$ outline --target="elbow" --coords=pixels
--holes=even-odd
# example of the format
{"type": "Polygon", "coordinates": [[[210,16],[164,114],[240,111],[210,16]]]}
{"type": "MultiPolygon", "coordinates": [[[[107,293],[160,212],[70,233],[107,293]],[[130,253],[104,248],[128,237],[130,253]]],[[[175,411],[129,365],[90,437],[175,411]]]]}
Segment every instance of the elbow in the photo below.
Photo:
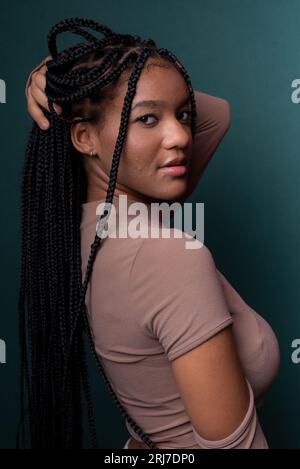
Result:
{"type": "Polygon", "coordinates": [[[228,131],[231,126],[231,110],[230,105],[228,101],[224,99],[221,99],[222,103],[220,106],[220,125],[224,134],[228,131]]]}

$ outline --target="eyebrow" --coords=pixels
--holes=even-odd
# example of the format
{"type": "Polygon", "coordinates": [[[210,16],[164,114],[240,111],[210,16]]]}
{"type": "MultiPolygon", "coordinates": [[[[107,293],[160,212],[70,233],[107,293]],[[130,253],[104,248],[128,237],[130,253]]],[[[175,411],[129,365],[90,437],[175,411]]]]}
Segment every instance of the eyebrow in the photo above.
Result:
{"type": "MultiPolygon", "coordinates": [[[[145,107],[152,108],[152,109],[164,107],[167,103],[166,101],[160,100],[144,100],[137,103],[132,107],[132,112],[135,108],[140,107],[145,107]]],[[[187,97],[186,97],[179,107],[180,107],[186,104],[190,101],[190,96],[189,96],[187,97]]]]}

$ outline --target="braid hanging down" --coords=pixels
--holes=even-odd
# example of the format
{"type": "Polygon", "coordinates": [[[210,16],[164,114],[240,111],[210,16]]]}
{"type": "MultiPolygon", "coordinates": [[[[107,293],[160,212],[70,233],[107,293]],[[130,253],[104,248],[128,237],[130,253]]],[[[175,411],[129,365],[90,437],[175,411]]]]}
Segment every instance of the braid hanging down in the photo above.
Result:
{"type": "Polygon", "coordinates": [[[20,391],[20,419],[17,438],[17,447],[26,447],[26,414],[28,410],[30,448],[50,448],[77,449],[82,447],[83,430],[82,397],[86,399],[91,447],[97,448],[96,428],[89,381],[84,339],[86,334],[98,369],[121,413],[141,439],[152,449],[157,448],[155,444],[128,414],[118,399],[105,373],[95,349],[85,308],[85,297],[95,258],[101,245],[101,233],[109,215],[109,207],[112,202],[117,178],[119,161],[125,139],[132,102],[136,92],[136,86],[146,61],[150,57],[163,57],[174,64],[183,76],[190,90],[192,138],[195,134],[196,110],[193,90],[188,74],[177,58],[168,49],[157,49],[154,40],[143,40],[138,36],[116,34],[107,27],[90,19],[82,18],[70,18],[57,23],[48,33],[48,46],[52,59],[47,63],[46,82],[46,92],[50,111],[43,110],[50,123],[48,131],[42,131],[34,121],[27,145],[22,177],[21,204],[22,221],[21,256],[21,276],[19,300],[19,327],[21,362],[20,391]],[[119,131],[112,160],[106,199],[106,208],[99,220],[82,284],[80,241],[81,206],[85,201],[87,185],[86,176],[82,161],[71,140],[71,126],[84,121],[101,122],[100,104],[107,98],[107,85],[115,85],[126,69],[132,69],[122,111],[119,131]],[[87,41],[58,52],[56,43],[58,35],[68,31],[83,37],[87,41]],[[84,26],[106,36],[102,40],[86,31],[84,26]],[[59,115],[54,111],[53,103],[59,103],[64,111],[59,115]]]}

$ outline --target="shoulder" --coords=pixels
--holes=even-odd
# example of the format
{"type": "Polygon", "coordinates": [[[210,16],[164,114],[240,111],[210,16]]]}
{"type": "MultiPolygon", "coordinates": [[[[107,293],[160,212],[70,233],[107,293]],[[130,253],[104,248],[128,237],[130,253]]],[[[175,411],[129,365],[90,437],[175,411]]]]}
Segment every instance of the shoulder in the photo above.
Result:
{"type": "Polygon", "coordinates": [[[214,264],[213,257],[208,247],[190,235],[176,228],[171,228],[166,231],[164,236],[160,228],[158,238],[150,237],[144,239],[140,246],[134,261],[133,269],[145,269],[146,265],[152,272],[156,271],[161,274],[165,269],[171,273],[175,273],[172,269],[176,268],[182,271],[185,267],[194,269],[198,266],[204,269],[210,265],[214,264]]]}
{"type": "Polygon", "coordinates": [[[208,247],[188,234],[176,229],[171,229],[169,238],[145,238],[137,251],[130,270],[129,283],[133,297],[137,300],[139,296],[149,298],[155,293],[157,301],[163,301],[168,297],[173,301],[184,301],[188,298],[199,302],[199,297],[215,300],[217,297],[222,300],[223,292],[213,256],[208,247]]]}

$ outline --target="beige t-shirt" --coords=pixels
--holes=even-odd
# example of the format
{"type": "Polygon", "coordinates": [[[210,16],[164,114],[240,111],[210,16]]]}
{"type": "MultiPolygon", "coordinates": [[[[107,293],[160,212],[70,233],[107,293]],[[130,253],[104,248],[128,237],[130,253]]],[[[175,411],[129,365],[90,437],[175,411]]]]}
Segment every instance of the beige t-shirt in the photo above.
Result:
{"type": "MultiPolygon", "coordinates": [[[[279,346],[275,335],[268,323],[243,300],[221,272],[217,270],[212,254],[205,245],[200,249],[186,249],[185,238],[118,238],[106,237],[103,241],[95,260],[86,296],[86,303],[96,349],[111,384],[119,399],[129,414],[158,446],[172,448],[188,448],[198,444],[200,448],[269,448],[257,418],[254,399],[261,397],[274,380],[279,368],[279,346]],[[207,340],[222,329],[232,326],[250,395],[250,403],[247,415],[237,430],[229,437],[217,442],[211,442],[202,438],[195,430],[186,412],[170,367],[171,361],[207,340]]],[[[228,112],[224,112],[224,100],[197,92],[198,125],[193,156],[201,160],[202,167],[206,166],[229,126],[228,112]]],[[[99,216],[95,211],[102,200],[82,204],[81,240],[82,268],[83,279],[99,216]]],[[[134,439],[141,440],[126,421],[127,429],[134,439]]],[[[118,214],[118,200],[115,196],[114,205],[118,214]]]]}
{"type": "MultiPolygon", "coordinates": [[[[278,344],[275,335],[266,321],[245,303],[223,275],[217,270],[211,253],[205,245],[199,249],[186,249],[185,238],[117,238],[105,237],[97,254],[86,296],[86,303],[96,348],[111,384],[121,402],[132,418],[139,424],[155,443],[166,447],[187,448],[197,444],[202,448],[223,446],[249,448],[268,448],[257,418],[253,399],[262,395],[272,382],[278,370],[279,362],[278,344]],[[197,434],[186,413],[171,370],[170,362],[208,339],[228,325],[232,325],[251,398],[248,413],[236,435],[245,432],[241,444],[237,437],[219,442],[209,442],[197,434]]],[[[82,266],[85,271],[99,216],[96,212],[99,201],[84,204],[81,228],[82,238],[82,266]]],[[[128,430],[135,439],[140,439],[126,422],[128,430]]],[[[118,215],[118,203],[115,197],[114,204],[118,215]]]]}

